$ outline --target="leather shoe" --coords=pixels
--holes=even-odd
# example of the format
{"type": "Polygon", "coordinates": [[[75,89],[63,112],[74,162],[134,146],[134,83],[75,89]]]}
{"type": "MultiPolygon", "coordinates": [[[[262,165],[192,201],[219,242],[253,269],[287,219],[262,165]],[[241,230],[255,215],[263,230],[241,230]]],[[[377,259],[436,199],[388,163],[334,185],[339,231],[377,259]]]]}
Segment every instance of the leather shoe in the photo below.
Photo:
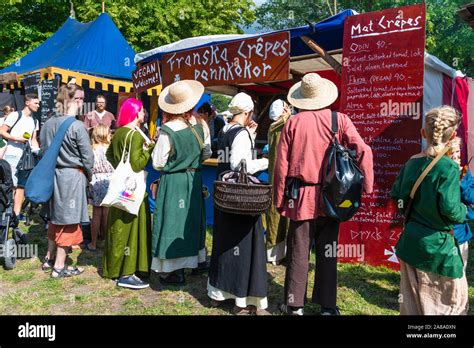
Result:
{"type": "Polygon", "coordinates": [[[184,269],[182,269],[170,273],[166,276],[164,277],[160,276],[159,280],[162,285],[183,285],[185,284],[185,280],[184,269]]]}

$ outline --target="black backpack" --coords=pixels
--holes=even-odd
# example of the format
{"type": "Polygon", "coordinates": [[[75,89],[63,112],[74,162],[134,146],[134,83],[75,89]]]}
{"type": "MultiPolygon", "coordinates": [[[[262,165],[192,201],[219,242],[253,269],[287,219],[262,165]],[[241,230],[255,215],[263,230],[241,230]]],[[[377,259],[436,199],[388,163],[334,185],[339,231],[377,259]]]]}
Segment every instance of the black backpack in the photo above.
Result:
{"type": "Polygon", "coordinates": [[[9,163],[4,159],[0,159],[0,214],[6,211],[7,208],[12,204],[13,198],[13,184],[11,167],[9,163]]]}
{"type": "Polygon", "coordinates": [[[327,216],[334,218],[340,221],[347,221],[360,209],[364,177],[356,162],[356,155],[355,151],[345,147],[339,143],[336,136],[338,131],[337,114],[334,110],[332,113],[332,125],[331,129],[333,134],[332,142],[329,146],[324,159],[322,169],[322,182],[321,197],[320,201],[321,207],[327,216]]]}

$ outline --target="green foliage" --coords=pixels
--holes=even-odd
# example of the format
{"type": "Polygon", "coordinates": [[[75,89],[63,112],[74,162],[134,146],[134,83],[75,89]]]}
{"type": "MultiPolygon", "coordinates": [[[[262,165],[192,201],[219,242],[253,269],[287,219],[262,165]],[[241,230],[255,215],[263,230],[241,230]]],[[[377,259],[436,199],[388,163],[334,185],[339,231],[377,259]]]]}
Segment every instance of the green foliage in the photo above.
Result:
{"type": "Polygon", "coordinates": [[[35,3],[31,1],[22,1],[0,0],[0,67],[6,66],[14,62],[39,45],[61,26],[68,16],[69,9],[68,5],[60,6],[58,1],[35,3]]]}
{"type": "MultiPolygon", "coordinates": [[[[463,5],[471,2],[473,0],[426,0],[427,12],[426,50],[439,58],[449,65],[469,75],[474,75],[474,30],[461,20],[457,13],[458,9],[463,5]]],[[[305,20],[317,22],[345,9],[353,9],[360,13],[420,3],[420,0],[344,0],[336,1],[337,11],[334,11],[334,0],[323,0],[315,1],[303,0],[299,1],[291,0],[269,0],[256,10],[257,22],[261,29],[282,29],[306,24],[305,20]]]]}
{"type": "Polygon", "coordinates": [[[457,14],[457,11],[461,6],[470,2],[470,0],[463,1],[443,0],[427,1],[427,29],[426,48],[428,52],[433,54],[449,65],[464,72],[469,76],[474,76],[474,30],[465,22],[463,22],[457,14]]]}
{"type": "MultiPolygon", "coordinates": [[[[106,0],[106,11],[112,18],[127,40],[135,50],[139,52],[189,37],[204,35],[236,33],[243,33],[241,28],[250,24],[255,20],[253,0],[233,0],[222,2],[218,0],[202,0],[198,1],[180,0],[144,0],[140,1],[118,0],[106,0]]],[[[69,15],[70,7],[69,1],[63,0],[44,0],[40,1],[20,0],[0,0],[0,67],[4,67],[12,63],[42,43],[64,23],[69,15]]],[[[101,12],[101,1],[95,0],[73,0],[76,19],[82,22],[93,21],[101,12]]]]}
{"type": "Polygon", "coordinates": [[[227,110],[228,110],[228,106],[230,102],[231,98],[227,96],[219,94],[212,94],[211,97],[211,104],[215,106],[218,113],[219,112],[223,112],[227,110]]]}

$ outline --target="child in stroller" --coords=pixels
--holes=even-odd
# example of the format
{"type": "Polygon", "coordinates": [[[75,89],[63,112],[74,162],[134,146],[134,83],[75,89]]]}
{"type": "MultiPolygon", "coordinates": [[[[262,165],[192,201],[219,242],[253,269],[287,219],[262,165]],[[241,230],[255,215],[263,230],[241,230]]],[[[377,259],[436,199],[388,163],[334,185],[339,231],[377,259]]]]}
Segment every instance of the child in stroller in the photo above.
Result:
{"type": "Polygon", "coordinates": [[[7,269],[12,269],[16,266],[17,248],[17,244],[27,244],[26,236],[18,227],[18,219],[13,212],[13,185],[11,168],[8,162],[0,158],[0,239],[0,245],[2,248],[2,255],[5,261],[4,266],[7,269]],[[10,228],[13,228],[12,237],[10,239],[10,228]]]}

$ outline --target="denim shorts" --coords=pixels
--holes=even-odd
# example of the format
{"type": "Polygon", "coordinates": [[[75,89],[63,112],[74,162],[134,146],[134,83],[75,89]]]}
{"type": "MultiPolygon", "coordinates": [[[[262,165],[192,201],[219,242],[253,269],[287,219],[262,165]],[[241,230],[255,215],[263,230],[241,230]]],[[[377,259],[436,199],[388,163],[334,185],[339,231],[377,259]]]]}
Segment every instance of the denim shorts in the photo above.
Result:
{"type": "Polygon", "coordinates": [[[17,176],[18,180],[17,185],[18,188],[24,188],[28,179],[29,176],[32,170],[17,170],[17,176]]]}

